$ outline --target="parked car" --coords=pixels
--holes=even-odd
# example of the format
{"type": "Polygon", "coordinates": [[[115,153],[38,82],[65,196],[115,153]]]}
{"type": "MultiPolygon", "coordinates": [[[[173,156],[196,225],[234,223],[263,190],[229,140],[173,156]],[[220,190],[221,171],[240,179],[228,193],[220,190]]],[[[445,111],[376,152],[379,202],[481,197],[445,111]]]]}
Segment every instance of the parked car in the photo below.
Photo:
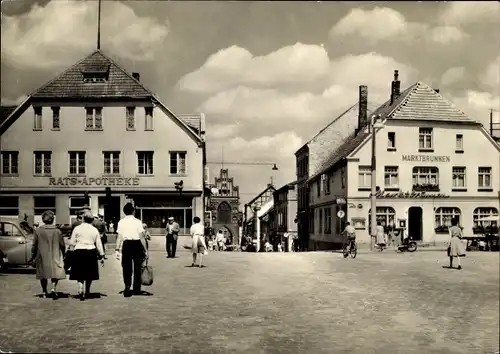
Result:
{"type": "Polygon", "coordinates": [[[31,258],[31,252],[33,241],[33,228],[28,224],[25,221],[21,222],[16,218],[12,218],[0,217],[0,269],[10,266],[23,266],[28,265],[28,263],[31,258]]]}

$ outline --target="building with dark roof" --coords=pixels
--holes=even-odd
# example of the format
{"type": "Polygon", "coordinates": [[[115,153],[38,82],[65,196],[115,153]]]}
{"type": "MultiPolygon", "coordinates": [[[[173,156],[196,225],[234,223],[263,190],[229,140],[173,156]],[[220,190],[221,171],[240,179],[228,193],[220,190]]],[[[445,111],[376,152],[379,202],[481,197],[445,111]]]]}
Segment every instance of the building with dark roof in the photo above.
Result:
{"type": "Polygon", "coordinates": [[[276,189],[272,184],[268,184],[266,188],[250,201],[244,205],[243,235],[251,237],[255,240],[259,235],[260,241],[269,240],[268,236],[270,223],[271,223],[270,217],[272,217],[272,210],[274,206],[274,193],[276,189]]]}
{"type": "MultiPolygon", "coordinates": [[[[440,95],[438,91],[421,82],[417,82],[402,92],[396,71],[389,100],[374,111],[373,115],[379,115],[384,127],[375,129],[376,143],[377,220],[388,230],[405,225],[405,232],[418,241],[426,243],[448,242],[448,228],[453,217],[458,217],[466,236],[479,232],[488,223],[481,218],[499,214],[500,148],[481,124],[471,119],[440,95]]],[[[370,243],[370,229],[371,145],[372,131],[370,124],[360,125],[323,162],[316,172],[309,179],[311,219],[311,233],[309,247],[313,249],[326,249],[340,246],[344,240],[340,236],[347,220],[356,227],[358,243],[370,243]]]]}
{"type": "Polygon", "coordinates": [[[204,114],[176,115],[152,92],[143,85],[139,73],[129,73],[102,51],[97,50],[70,67],[31,94],[18,107],[2,107],[0,125],[1,143],[1,188],[0,215],[25,215],[36,218],[45,210],[50,209],[56,212],[57,223],[68,224],[83,204],[89,203],[94,214],[103,213],[106,220],[118,221],[122,208],[127,201],[135,202],[138,217],[154,229],[163,228],[165,220],[172,216],[179,222],[182,232],[187,232],[195,215],[202,216],[204,210],[205,120],[204,114]]]}
{"type": "Polygon", "coordinates": [[[270,232],[273,237],[272,243],[276,252],[278,243],[282,243],[284,251],[292,251],[292,246],[296,246],[296,251],[298,248],[298,244],[292,244],[293,240],[297,238],[297,180],[286,184],[273,193],[273,200],[274,198],[270,227],[270,232]]]}

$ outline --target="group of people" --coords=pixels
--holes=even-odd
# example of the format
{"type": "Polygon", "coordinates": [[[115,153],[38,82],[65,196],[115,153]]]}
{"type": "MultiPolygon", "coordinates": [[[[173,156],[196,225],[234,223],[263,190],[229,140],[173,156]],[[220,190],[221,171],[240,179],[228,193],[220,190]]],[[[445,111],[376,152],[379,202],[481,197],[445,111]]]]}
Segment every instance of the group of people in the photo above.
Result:
{"type": "MultiPolygon", "coordinates": [[[[66,245],[62,232],[54,225],[55,214],[51,211],[45,211],[42,215],[42,220],[44,224],[35,229],[32,250],[32,260],[36,269],[36,276],[40,281],[44,297],[50,297],[54,300],[58,300],[57,285],[60,280],[65,279],[68,271],[70,275],[69,279],[77,281],[77,296],[82,302],[89,296],[92,282],[99,279],[99,263],[104,266],[105,252],[105,241],[104,223],[101,218],[93,216],[88,208],[84,208],[75,223],[69,240],[66,245]],[[48,292],[48,280],[51,280],[51,290],[48,292]]],[[[116,258],[121,261],[124,285],[123,296],[128,297],[141,294],[141,270],[144,263],[148,258],[148,244],[150,237],[142,222],[134,217],[134,206],[128,202],[123,209],[125,217],[118,222],[117,232],[118,236],[115,249],[116,258]]]]}

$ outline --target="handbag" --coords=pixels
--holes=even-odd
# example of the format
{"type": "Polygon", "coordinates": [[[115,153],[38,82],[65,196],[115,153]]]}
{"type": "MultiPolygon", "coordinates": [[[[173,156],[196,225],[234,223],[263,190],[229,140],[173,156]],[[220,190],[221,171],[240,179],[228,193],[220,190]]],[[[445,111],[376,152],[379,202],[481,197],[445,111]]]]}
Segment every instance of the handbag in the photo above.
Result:
{"type": "Polygon", "coordinates": [[[152,266],[148,265],[147,261],[146,259],[145,265],[142,267],[141,272],[141,281],[143,286],[151,286],[153,283],[153,270],[152,266]]]}

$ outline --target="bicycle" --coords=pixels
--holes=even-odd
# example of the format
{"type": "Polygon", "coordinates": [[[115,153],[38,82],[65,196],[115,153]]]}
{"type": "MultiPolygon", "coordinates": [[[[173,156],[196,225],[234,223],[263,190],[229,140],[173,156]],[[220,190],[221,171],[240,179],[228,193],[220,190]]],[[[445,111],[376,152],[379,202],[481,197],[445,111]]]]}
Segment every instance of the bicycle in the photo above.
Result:
{"type": "Polygon", "coordinates": [[[343,252],[344,258],[346,258],[350,255],[352,259],[356,258],[357,254],[357,247],[355,239],[350,239],[348,243],[343,247],[343,252]],[[349,249],[349,252],[346,251],[349,249]]]}

